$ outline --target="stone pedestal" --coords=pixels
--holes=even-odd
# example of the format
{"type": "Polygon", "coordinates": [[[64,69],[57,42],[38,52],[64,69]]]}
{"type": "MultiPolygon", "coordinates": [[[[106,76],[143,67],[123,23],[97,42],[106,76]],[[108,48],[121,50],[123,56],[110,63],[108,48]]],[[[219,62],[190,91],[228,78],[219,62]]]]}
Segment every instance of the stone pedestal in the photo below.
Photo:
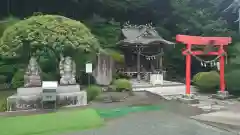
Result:
{"type": "Polygon", "coordinates": [[[67,93],[80,92],[80,85],[76,84],[77,85],[59,85],[56,92],[59,93],[67,93]]]}
{"type": "Polygon", "coordinates": [[[24,96],[22,95],[20,96],[16,94],[7,98],[7,107],[8,111],[13,111],[30,110],[40,108],[41,108],[41,96],[37,95],[32,95],[24,96]]]}
{"type": "Polygon", "coordinates": [[[63,93],[59,93],[57,96],[57,104],[61,106],[83,106],[87,105],[87,95],[85,91],[79,91],[79,92],[63,93]]]}
{"type": "Polygon", "coordinates": [[[183,95],[179,97],[178,96],[177,100],[183,103],[190,104],[195,104],[199,103],[199,100],[193,95],[183,95]]]}
{"type": "MultiPolygon", "coordinates": [[[[41,109],[41,102],[42,96],[41,98],[42,91],[42,87],[31,87],[29,88],[18,88],[17,90],[17,94],[11,95],[13,96],[8,97],[7,101],[8,111],[30,110],[33,109],[41,109]]],[[[57,107],[76,106],[83,106],[87,105],[87,95],[85,91],[80,91],[80,85],[68,85],[64,86],[58,86],[56,91],[57,93],[57,107]]]]}
{"type": "Polygon", "coordinates": [[[41,77],[38,75],[30,75],[32,76],[25,75],[24,78],[26,80],[25,83],[25,87],[40,87],[41,85],[41,77]]]}
{"type": "Polygon", "coordinates": [[[222,100],[228,99],[232,97],[233,96],[229,95],[228,91],[218,91],[217,94],[213,94],[212,97],[213,98],[214,98],[222,100]]]}

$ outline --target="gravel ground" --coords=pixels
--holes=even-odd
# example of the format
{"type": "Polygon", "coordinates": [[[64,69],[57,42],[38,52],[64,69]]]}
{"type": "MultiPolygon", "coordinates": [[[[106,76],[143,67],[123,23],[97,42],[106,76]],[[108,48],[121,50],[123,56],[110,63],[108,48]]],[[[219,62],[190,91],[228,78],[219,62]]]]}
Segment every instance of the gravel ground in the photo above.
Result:
{"type": "Polygon", "coordinates": [[[103,127],[98,129],[84,130],[86,131],[68,133],[62,134],[60,135],[162,135],[216,135],[235,135],[235,134],[215,128],[208,126],[187,118],[185,117],[170,113],[167,111],[151,111],[153,112],[149,112],[130,114],[127,116],[113,120],[108,121],[106,125],[103,127]]]}

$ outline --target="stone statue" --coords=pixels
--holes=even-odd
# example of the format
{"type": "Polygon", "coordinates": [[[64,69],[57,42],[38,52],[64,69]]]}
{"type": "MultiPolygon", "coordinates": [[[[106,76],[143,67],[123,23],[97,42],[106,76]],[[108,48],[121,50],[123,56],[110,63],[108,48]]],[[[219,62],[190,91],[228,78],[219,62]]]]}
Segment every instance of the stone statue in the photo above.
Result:
{"type": "Polygon", "coordinates": [[[36,87],[41,86],[41,79],[40,75],[41,71],[40,67],[37,62],[37,59],[33,56],[32,56],[29,61],[29,63],[26,71],[24,77],[24,86],[27,87],[36,87]]]}
{"type": "Polygon", "coordinates": [[[62,55],[61,58],[59,66],[61,79],[60,80],[60,85],[67,85],[76,84],[76,77],[75,79],[76,73],[76,65],[74,61],[73,61],[71,57],[68,56],[64,58],[62,55]]]}

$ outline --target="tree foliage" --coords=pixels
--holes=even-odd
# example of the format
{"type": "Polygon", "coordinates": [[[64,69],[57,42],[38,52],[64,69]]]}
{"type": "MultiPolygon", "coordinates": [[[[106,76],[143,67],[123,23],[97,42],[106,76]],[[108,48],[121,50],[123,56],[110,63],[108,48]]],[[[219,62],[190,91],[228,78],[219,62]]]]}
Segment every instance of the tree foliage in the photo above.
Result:
{"type": "Polygon", "coordinates": [[[5,18],[0,21],[0,37],[1,37],[6,28],[7,28],[12,25],[18,22],[20,20],[18,18],[10,16],[10,17],[5,18]]]}
{"type": "Polygon", "coordinates": [[[50,48],[59,53],[70,48],[72,50],[98,51],[99,45],[97,39],[92,35],[90,31],[85,25],[78,21],[73,20],[62,16],[56,15],[39,15],[37,16],[33,16],[27,19],[20,21],[6,29],[3,34],[1,41],[0,52],[4,55],[16,56],[24,52],[26,53],[27,49],[31,52],[46,47],[50,48]]]}
{"type": "Polygon", "coordinates": [[[111,20],[110,21],[104,20],[100,21],[101,18],[94,17],[90,20],[86,21],[87,27],[88,25],[91,30],[91,31],[96,37],[99,41],[101,45],[101,47],[106,48],[117,48],[116,43],[119,41],[121,33],[121,28],[120,23],[116,22],[117,21],[111,20]]]}

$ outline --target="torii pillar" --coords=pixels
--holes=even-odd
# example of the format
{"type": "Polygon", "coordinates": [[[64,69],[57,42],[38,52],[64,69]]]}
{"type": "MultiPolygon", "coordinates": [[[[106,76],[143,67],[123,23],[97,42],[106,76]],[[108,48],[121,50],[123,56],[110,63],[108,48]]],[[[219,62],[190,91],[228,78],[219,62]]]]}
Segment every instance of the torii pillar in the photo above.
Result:
{"type": "Polygon", "coordinates": [[[191,81],[191,55],[196,55],[194,56],[201,55],[211,55],[220,56],[220,90],[217,94],[226,95],[225,87],[224,72],[224,68],[225,62],[224,64],[225,58],[226,53],[223,47],[228,45],[232,42],[232,38],[230,37],[207,37],[195,36],[181,35],[177,35],[176,37],[176,41],[179,42],[186,44],[186,49],[181,53],[186,56],[186,91],[185,93],[188,97],[191,93],[190,87],[191,81]],[[211,45],[216,46],[219,48],[218,51],[212,51],[205,53],[207,52],[201,51],[193,51],[191,50],[192,46],[201,46],[199,45],[204,46],[211,45]]]}

